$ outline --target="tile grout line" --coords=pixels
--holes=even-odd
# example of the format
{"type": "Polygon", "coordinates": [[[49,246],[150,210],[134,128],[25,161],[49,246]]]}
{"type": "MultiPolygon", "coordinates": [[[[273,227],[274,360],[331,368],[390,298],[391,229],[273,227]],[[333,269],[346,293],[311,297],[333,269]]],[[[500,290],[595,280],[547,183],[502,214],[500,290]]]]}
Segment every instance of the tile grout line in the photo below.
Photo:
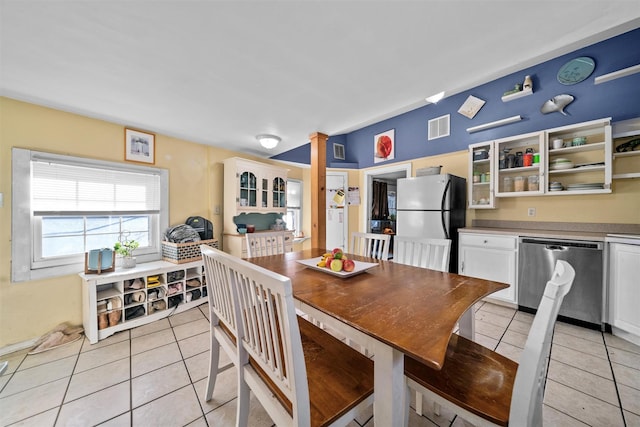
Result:
{"type": "Polygon", "coordinates": [[[86,339],[86,335],[82,343],[79,348],[74,365],[71,371],[68,382],[63,395],[60,403],[57,408],[57,412],[56,417],[54,421],[54,427],[57,423],[66,397],[69,391],[70,385],[76,368],[78,364],[79,359],[84,342],[87,338],[86,339]]]}
{"type": "MultiPolygon", "coordinates": [[[[169,319],[170,326],[174,336],[177,347],[180,354],[181,360],[188,377],[190,385],[195,394],[196,399],[201,412],[201,416],[205,420],[205,425],[209,426],[206,418],[206,414],[203,407],[199,397],[192,377],[185,360],[183,351],[180,345],[173,325],[169,319]]],[[[193,420],[184,425],[186,426],[198,420],[200,417],[193,420]]],[[[200,313],[204,316],[199,308],[200,307],[196,307],[200,313]]],[[[190,321],[183,324],[191,323],[194,321],[190,321]]],[[[167,317],[172,317],[173,313],[172,314],[167,317]]]]}
{"type": "Polygon", "coordinates": [[[133,353],[132,355],[133,348],[132,344],[133,340],[132,337],[131,330],[128,330],[129,337],[129,391],[130,395],[129,402],[129,420],[130,426],[133,426],[133,353]]]}
{"type": "Polygon", "coordinates": [[[611,359],[609,353],[609,349],[605,339],[601,332],[603,342],[604,344],[608,362],[610,367],[617,398],[618,399],[619,407],[624,426],[626,427],[627,425],[625,417],[624,410],[622,403],[618,386],[616,379],[615,372],[613,368],[611,359]]]}

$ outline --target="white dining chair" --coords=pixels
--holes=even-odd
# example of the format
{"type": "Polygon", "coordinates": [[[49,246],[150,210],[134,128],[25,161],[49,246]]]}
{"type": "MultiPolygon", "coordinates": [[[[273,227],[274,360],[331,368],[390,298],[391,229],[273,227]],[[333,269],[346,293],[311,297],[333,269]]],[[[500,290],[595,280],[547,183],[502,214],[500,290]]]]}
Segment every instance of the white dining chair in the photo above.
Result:
{"type": "Polygon", "coordinates": [[[557,261],[552,277],[547,283],[523,350],[519,364],[497,353],[454,333],[449,344],[441,371],[434,370],[409,357],[405,357],[405,373],[409,390],[415,389],[430,397],[440,405],[447,407],[474,425],[505,425],[535,427],[543,425],[542,414],[543,397],[554,326],[563,299],[570,290],[576,273],[567,261],[557,261]]]}
{"type": "MultiPolygon", "coordinates": [[[[225,257],[224,262],[229,272],[229,283],[235,303],[238,326],[238,355],[243,364],[239,371],[239,389],[249,388],[277,426],[309,426],[330,425],[345,426],[373,402],[373,362],[332,336],[296,315],[290,279],[238,258],[225,257]]],[[[247,402],[239,401],[237,425],[246,427],[249,409],[247,402]]]]}
{"type": "Polygon", "coordinates": [[[351,243],[349,252],[353,254],[383,260],[387,260],[389,251],[390,241],[390,235],[385,234],[381,234],[358,232],[353,232],[351,235],[351,243]]]}
{"type": "MultiPolygon", "coordinates": [[[[394,242],[393,261],[399,263],[424,268],[446,272],[449,270],[449,264],[451,245],[451,240],[447,239],[439,239],[417,238],[401,236],[394,236],[394,242]]],[[[416,391],[416,413],[422,417],[423,412],[423,395],[418,391],[416,391]]],[[[439,407],[435,406],[434,413],[439,414],[439,407]]]]}
{"type": "Polygon", "coordinates": [[[393,261],[408,265],[446,272],[449,271],[449,263],[451,247],[451,240],[447,239],[431,239],[394,236],[394,240],[393,261]]]}
{"type": "Polygon", "coordinates": [[[246,238],[247,256],[249,258],[263,256],[275,255],[285,253],[285,233],[281,231],[276,231],[272,232],[245,233],[246,238]]]}
{"type": "MultiPolygon", "coordinates": [[[[224,261],[232,255],[213,249],[205,244],[200,246],[203,257],[209,306],[210,334],[210,350],[209,369],[205,396],[206,402],[211,400],[219,370],[220,351],[221,347],[239,370],[239,361],[236,343],[238,334],[238,325],[232,293],[228,278],[229,271],[224,261]]],[[[237,400],[245,399],[248,403],[248,396],[240,396],[241,389],[237,400]]]]}

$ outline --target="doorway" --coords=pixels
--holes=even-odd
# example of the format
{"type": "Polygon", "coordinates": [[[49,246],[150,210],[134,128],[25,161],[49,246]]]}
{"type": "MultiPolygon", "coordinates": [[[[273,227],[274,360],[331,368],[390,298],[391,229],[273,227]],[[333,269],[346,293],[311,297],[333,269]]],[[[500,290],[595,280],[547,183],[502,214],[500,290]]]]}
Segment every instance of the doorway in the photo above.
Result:
{"type": "Polygon", "coordinates": [[[411,176],[411,163],[406,164],[402,164],[366,171],[364,174],[364,181],[365,187],[362,192],[362,202],[361,225],[360,229],[366,232],[370,232],[371,211],[373,204],[372,196],[373,192],[373,184],[374,180],[386,182],[395,186],[397,179],[409,177],[411,176]]]}
{"type": "MultiPolygon", "coordinates": [[[[397,180],[401,178],[411,177],[411,164],[407,163],[366,171],[364,174],[364,188],[362,192],[362,202],[361,225],[360,229],[366,232],[380,233],[384,233],[386,229],[390,228],[392,232],[395,232],[395,217],[390,217],[394,213],[396,201],[395,196],[395,191],[397,180]],[[372,218],[372,210],[374,203],[374,182],[376,181],[385,184],[388,200],[388,207],[389,217],[380,219],[382,217],[372,218]]],[[[392,248],[390,248],[390,256],[392,256],[392,248]]]]}
{"type": "Polygon", "coordinates": [[[348,237],[348,214],[346,194],[348,189],[348,176],[347,172],[327,171],[326,176],[326,249],[340,248],[344,251],[347,251],[348,237]]]}

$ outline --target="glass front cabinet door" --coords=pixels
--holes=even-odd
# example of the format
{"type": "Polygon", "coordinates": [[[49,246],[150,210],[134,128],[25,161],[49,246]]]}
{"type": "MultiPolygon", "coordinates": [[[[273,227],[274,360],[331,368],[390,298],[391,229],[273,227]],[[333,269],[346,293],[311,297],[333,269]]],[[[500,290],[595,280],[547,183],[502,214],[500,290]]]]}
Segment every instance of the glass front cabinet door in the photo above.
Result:
{"type": "Polygon", "coordinates": [[[494,169],[493,146],[493,142],[485,142],[483,143],[471,144],[469,147],[469,153],[470,157],[469,162],[470,167],[468,185],[469,201],[469,208],[474,209],[492,209],[496,207],[492,176],[494,169]]]}
{"type": "Polygon", "coordinates": [[[258,181],[256,176],[253,172],[247,171],[239,172],[239,197],[236,205],[241,209],[246,208],[253,208],[257,207],[258,193],[257,183],[258,181]]]}
{"type": "Polygon", "coordinates": [[[281,177],[277,176],[272,179],[272,208],[286,208],[286,180],[281,177]]]}

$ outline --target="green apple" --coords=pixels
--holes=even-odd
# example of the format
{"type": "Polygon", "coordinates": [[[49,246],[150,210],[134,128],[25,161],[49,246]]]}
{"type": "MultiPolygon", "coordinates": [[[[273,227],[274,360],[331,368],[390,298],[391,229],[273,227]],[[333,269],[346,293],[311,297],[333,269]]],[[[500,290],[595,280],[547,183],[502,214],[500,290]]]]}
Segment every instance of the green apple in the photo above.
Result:
{"type": "Polygon", "coordinates": [[[342,260],[338,259],[333,259],[331,263],[331,270],[338,272],[342,271],[343,264],[342,260]]]}
{"type": "Polygon", "coordinates": [[[325,263],[326,261],[325,267],[327,268],[331,268],[331,263],[333,260],[334,259],[332,255],[330,255],[326,258],[325,263]]]}

